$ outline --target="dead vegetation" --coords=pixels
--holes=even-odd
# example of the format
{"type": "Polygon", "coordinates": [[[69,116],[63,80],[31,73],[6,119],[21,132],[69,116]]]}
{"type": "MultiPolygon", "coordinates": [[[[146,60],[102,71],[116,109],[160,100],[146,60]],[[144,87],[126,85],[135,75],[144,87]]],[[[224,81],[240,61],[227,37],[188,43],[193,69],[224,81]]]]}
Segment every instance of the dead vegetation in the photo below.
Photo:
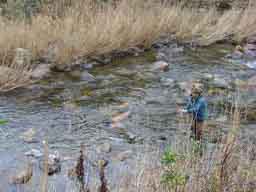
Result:
{"type": "Polygon", "coordinates": [[[171,35],[182,41],[193,41],[200,45],[209,45],[218,41],[231,40],[239,42],[243,40],[247,37],[255,34],[256,28],[256,13],[253,6],[243,10],[230,10],[223,13],[218,12],[214,7],[209,10],[200,10],[189,8],[185,8],[180,5],[171,6],[168,4],[152,1],[133,1],[124,0],[113,3],[97,3],[91,0],[80,0],[67,5],[62,3],[56,9],[46,6],[42,9],[41,13],[32,17],[27,23],[26,19],[22,20],[10,20],[0,16],[0,45],[1,75],[0,89],[4,91],[25,85],[30,82],[27,67],[16,64],[10,67],[10,63],[14,60],[13,52],[18,48],[30,50],[32,62],[38,60],[54,64],[68,64],[77,59],[80,58],[110,53],[116,50],[123,50],[133,46],[148,47],[161,36],[167,36],[171,35]],[[58,12],[61,6],[61,14],[58,12]],[[11,68],[4,69],[6,66],[11,68]]]}

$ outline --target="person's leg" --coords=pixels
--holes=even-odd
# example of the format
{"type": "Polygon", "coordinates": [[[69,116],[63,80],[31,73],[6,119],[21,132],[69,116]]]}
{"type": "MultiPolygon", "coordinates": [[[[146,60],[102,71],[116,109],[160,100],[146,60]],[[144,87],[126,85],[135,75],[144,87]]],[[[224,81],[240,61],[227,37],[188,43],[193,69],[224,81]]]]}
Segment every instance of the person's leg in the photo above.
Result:
{"type": "Polygon", "coordinates": [[[205,121],[199,121],[201,122],[197,122],[197,135],[196,137],[198,138],[196,138],[199,143],[200,147],[200,156],[204,155],[203,154],[203,153],[205,146],[203,140],[203,132],[206,127],[206,125],[205,121]]]}
{"type": "Polygon", "coordinates": [[[194,119],[192,122],[191,129],[191,133],[190,138],[195,139],[196,139],[196,122],[194,119]]]}
{"type": "Polygon", "coordinates": [[[196,140],[201,141],[202,140],[204,125],[204,121],[197,121],[196,124],[196,140]]]}

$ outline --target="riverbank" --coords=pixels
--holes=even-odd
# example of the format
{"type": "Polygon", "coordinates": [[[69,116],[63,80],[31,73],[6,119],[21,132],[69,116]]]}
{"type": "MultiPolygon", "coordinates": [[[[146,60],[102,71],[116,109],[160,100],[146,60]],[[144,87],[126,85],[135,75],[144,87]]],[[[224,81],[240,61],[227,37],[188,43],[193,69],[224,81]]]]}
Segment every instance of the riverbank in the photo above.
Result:
{"type": "Polygon", "coordinates": [[[33,17],[29,21],[23,20],[7,20],[3,17],[0,18],[0,57],[2,61],[2,66],[8,66],[10,69],[8,75],[1,75],[2,82],[0,86],[2,90],[8,90],[12,88],[21,86],[29,82],[30,70],[35,70],[37,66],[46,63],[52,69],[57,69],[59,71],[65,71],[66,65],[70,65],[80,63],[85,63],[89,58],[101,55],[110,55],[117,52],[126,52],[130,50],[134,52],[142,51],[148,48],[161,37],[166,37],[183,42],[188,42],[193,46],[207,46],[214,43],[222,41],[227,42],[240,43],[248,37],[255,34],[256,22],[255,12],[252,7],[242,10],[229,10],[223,13],[217,11],[213,8],[209,10],[198,10],[160,3],[137,1],[126,1],[124,0],[114,5],[110,3],[98,4],[88,1],[78,1],[70,7],[63,8],[61,16],[53,15],[52,11],[47,10],[33,17]],[[25,54],[29,61],[23,62],[19,62],[20,56],[25,54]],[[17,67],[22,72],[17,79],[17,67]],[[19,48],[24,49],[26,53],[22,52],[16,53],[19,48]],[[7,89],[5,87],[9,82],[13,83],[7,89]]]}

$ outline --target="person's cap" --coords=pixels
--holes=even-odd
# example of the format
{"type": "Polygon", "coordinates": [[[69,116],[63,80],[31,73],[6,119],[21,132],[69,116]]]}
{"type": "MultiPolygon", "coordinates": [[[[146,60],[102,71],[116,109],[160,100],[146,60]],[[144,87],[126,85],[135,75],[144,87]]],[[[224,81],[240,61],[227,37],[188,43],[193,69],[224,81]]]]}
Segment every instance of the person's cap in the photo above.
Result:
{"type": "Polygon", "coordinates": [[[192,86],[192,91],[193,93],[197,93],[202,94],[203,92],[203,84],[199,83],[194,83],[192,86]]]}

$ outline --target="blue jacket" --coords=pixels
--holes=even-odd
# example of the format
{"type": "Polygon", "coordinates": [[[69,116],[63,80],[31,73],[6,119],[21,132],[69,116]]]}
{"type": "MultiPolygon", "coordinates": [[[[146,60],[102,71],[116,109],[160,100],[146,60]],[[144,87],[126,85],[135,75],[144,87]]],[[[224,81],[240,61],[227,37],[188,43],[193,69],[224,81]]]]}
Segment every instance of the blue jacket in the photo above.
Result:
{"type": "Polygon", "coordinates": [[[208,116],[207,107],[207,103],[204,97],[200,96],[195,99],[193,99],[190,97],[187,105],[186,108],[188,112],[193,114],[193,119],[198,121],[202,121],[206,120],[208,116]]]}

